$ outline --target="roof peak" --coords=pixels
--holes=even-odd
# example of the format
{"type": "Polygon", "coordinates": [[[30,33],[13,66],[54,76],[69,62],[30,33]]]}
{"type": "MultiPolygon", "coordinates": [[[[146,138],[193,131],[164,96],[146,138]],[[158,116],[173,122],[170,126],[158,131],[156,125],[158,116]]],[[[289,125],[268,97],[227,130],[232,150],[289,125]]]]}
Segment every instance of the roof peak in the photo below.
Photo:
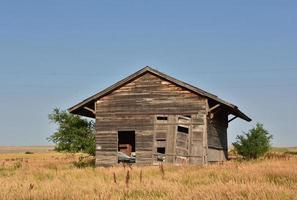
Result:
{"type": "Polygon", "coordinates": [[[149,71],[156,70],[154,68],[147,65],[148,66],[143,67],[140,71],[149,71]]]}

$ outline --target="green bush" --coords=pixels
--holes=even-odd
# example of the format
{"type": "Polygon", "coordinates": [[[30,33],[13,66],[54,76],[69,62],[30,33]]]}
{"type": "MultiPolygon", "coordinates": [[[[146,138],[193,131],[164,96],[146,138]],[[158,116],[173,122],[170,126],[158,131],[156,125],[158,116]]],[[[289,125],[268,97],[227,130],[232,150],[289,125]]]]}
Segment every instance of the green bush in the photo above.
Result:
{"type": "Polygon", "coordinates": [[[56,145],[55,150],[59,151],[72,152],[72,153],[77,152],[82,152],[87,153],[93,155],[95,154],[95,138],[94,123],[93,121],[89,121],[80,117],[76,115],[71,114],[66,111],[62,111],[56,107],[49,116],[50,121],[56,123],[58,126],[57,131],[47,139],[55,143],[56,145]]]}
{"type": "Polygon", "coordinates": [[[270,150],[271,146],[270,141],[271,143],[272,137],[266,129],[264,129],[263,124],[257,123],[255,127],[249,130],[248,133],[244,133],[243,135],[238,135],[236,138],[237,141],[233,143],[233,145],[237,153],[242,156],[246,159],[256,159],[264,155],[270,150]]]}

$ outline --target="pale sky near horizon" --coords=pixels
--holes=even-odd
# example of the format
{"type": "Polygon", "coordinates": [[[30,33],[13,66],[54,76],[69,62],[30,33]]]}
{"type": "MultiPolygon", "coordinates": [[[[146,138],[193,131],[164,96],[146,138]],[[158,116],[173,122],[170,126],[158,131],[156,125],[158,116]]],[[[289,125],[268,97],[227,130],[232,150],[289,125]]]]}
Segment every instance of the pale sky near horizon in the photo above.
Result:
{"type": "Polygon", "coordinates": [[[274,135],[273,146],[297,146],[297,125],[296,121],[297,105],[297,2],[288,0],[208,1],[196,1],[154,0],[150,1],[136,0],[119,1],[35,0],[18,1],[14,0],[2,0],[0,4],[0,136],[0,145],[43,145],[48,144],[46,139],[55,129],[54,125],[49,123],[47,116],[55,106],[66,109],[133,73],[146,65],[153,67],[164,73],[201,88],[237,105],[244,112],[254,120],[250,123],[237,119],[230,124],[228,138],[230,143],[234,141],[236,135],[253,127],[256,122],[260,122],[274,135]]]}

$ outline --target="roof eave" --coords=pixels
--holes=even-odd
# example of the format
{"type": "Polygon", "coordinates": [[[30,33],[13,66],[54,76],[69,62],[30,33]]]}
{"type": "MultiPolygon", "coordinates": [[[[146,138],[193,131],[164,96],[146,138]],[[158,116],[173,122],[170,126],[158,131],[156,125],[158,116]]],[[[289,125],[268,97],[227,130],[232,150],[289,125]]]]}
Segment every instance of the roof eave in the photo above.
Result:
{"type": "Polygon", "coordinates": [[[249,122],[253,121],[252,120],[251,118],[246,115],[241,111],[239,109],[235,109],[236,113],[234,113],[234,115],[239,117],[240,118],[249,122]]]}
{"type": "Polygon", "coordinates": [[[77,109],[78,109],[84,105],[85,105],[91,102],[96,100],[96,99],[106,95],[107,94],[111,92],[111,90],[113,90],[120,86],[128,81],[134,80],[136,78],[147,71],[150,71],[151,68],[147,66],[145,67],[131,75],[119,81],[111,86],[92,96],[86,99],[72,107],[67,110],[71,113],[72,113],[77,109]]]}

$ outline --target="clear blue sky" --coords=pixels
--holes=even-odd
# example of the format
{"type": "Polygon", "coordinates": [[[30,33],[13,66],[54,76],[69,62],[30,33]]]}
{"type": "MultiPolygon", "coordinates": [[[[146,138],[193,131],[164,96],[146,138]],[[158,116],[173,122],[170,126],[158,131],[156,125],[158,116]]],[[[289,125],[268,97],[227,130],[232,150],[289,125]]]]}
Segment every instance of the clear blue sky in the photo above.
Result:
{"type": "Polygon", "coordinates": [[[65,109],[88,97],[141,68],[147,65],[154,67],[163,72],[215,94],[237,105],[254,120],[250,123],[237,119],[230,124],[229,133],[229,143],[233,142],[236,135],[251,128],[257,122],[262,122],[274,136],[274,146],[297,146],[297,105],[297,2],[285,0],[209,1],[184,1],[164,0],[148,1],[136,0],[100,1],[62,0],[27,1],[3,0],[0,5],[0,145],[34,145],[47,144],[46,139],[56,128],[48,122],[47,116],[55,106],[65,109]]]}

